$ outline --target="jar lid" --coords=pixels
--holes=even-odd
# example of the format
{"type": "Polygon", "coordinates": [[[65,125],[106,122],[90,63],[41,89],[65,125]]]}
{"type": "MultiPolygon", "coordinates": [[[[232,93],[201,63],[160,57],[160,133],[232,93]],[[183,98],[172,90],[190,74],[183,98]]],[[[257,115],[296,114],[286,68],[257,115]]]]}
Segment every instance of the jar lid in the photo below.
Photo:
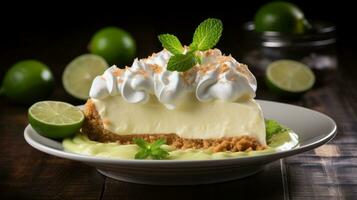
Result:
{"type": "Polygon", "coordinates": [[[336,41],[336,28],[333,24],[325,22],[319,21],[310,21],[311,25],[312,25],[312,29],[302,34],[293,34],[277,32],[270,31],[262,32],[256,32],[254,28],[254,22],[247,22],[244,26],[245,35],[251,40],[265,47],[301,47],[322,46],[334,44],[336,41]]]}

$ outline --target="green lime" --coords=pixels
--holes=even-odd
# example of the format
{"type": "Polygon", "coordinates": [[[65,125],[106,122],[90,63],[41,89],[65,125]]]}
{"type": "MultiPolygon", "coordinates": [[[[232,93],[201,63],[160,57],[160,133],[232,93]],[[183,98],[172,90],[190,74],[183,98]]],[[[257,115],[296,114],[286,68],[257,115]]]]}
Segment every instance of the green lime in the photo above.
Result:
{"type": "Polygon", "coordinates": [[[115,64],[119,66],[123,66],[129,64],[133,59],[135,55],[136,51],[136,46],[135,42],[133,38],[129,33],[122,29],[115,27],[107,27],[102,29],[95,33],[91,40],[89,45],[89,49],[91,53],[99,55],[106,59],[106,60],[110,65],[115,64]]]}
{"type": "Polygon", "coordinates": [[[34,129],[40,134],[46,137],[55,139],[59,139],[71,136],[77,132],[81,127],[84,120],[84,115],[80,109],[70,104],[64,102],[54,101],[42,101],[34,104],[29,108],[28,113],[28,118],[29,122],[34,129]]]}
{"type": "Polygon", "coordinates": [[[69,94],[79,99],[85,100],[89,98],[89,92],[93,79],[97,76],[102,74],[107,69],[108,65],[105,60],[101,57],[97,55],[89,54],[85,54],[75,58],[66,67],[62,75],[62,82],[65,89],[69,94]]]}
{"type": "Polygon", "coordinates": [[[303,93],[312,88],[315,82],[315,77],[312,71],[309,67],[302,63],[296,61],[290,60],[279,60],[274,62],[273,62],[267,67],[266,74],[266,82],[268,87],[274,92],[282,96],[292,97],[297,96],[303,93]]]}
{"type": "Polygon", "coordinates": [[[52,92],[54,88],[54,79],[52,74],[49,68],[44,64],[36,60],[23,60],[13,65],[6,73],[3,80],[2,86],[1,93],[6,95],[11,99],[17,102],[26,104],[30,104],[43,99],[47,98],[52,92]]]}
{"type": "Polygon", "coordinates": [[[255,30],[259,32],[272,31],[278,32],[299,34],[304,33],[308,28],[309,30],[310,25],[306,19],[305,20],[304,14],[297,6],[291,3],[285,2],[272,2],[264,5],[258,10],[254,18],[255,30]]]}

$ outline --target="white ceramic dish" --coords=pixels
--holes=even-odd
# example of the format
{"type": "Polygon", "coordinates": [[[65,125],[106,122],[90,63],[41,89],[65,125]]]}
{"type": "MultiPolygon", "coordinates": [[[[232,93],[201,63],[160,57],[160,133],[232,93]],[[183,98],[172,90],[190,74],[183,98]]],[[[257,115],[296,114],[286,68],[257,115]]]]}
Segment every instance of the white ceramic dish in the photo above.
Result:
{"type": "Polygon", "coordinates": [[[281,103],[258,100],[263,110],[265,118],[274,119],[285,125],[293,130],[298,134],[300,145],[293,149],[264,155],[214,160],[130,160],[103,158],[81,155],[64,151],[60,142],[46,138],[40,135],[29,125],[25,128],[24,137],[29,144],[40,151],[59,157],[77,161],[83,162],[94,167],[101,173],[106,176],[119,180],[136,183],[162,185],[182,185],[205,184],[226,181],[245,177],[254,174],[264,167],[264,165],[278,159],[293,155],[310,150],[322,145],[332,139],[336,133],[336,124],[330,117],[315,111],[301,107],[281,103]]]}

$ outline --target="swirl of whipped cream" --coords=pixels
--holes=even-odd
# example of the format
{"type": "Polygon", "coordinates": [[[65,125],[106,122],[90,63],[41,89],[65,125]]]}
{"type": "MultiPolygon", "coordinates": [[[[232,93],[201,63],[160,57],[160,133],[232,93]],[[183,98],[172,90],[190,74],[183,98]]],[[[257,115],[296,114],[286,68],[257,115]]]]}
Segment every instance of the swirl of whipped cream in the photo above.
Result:
{"type": "Polygon", "coordinates": [[[208,50],[208,55],[203,60],[199,70],[196,82],[197,82],[196,95],[197,99],[203,102],[210,101],[214,99],[218,99],[226,101],[236,101],[243,100],[255,97],[255,93],[257,86],[256,80],[254,76],[248,70],[246,65],[241,64],[234,59],[233,57],[229,56],[222,56],[219,50],[212,50],[210,53],[208,50]]]}
{"type": "Polygon", "coordinates": [[[170,71],[166,69],[168,61],[173,54],[164,49],[160,52],[153,55],[145,59],[135,59],[131,67],[120,69],[114,65],[106,70],[103,75],[95,77],[90,90],[90,98],[101,99],[109,96],[120,95],[129,103],[145,103],[152,96],[156,96],[157,99],[169,109],[173,109],[183,102],[186,95],[193,93],[199,101],[203,102],[217,99],[227,101],[237,101],[255,97],[255,92],[257,85],[255,77],[251,74],[246,65],[240,63],[230,56],[225,56],[217,49],[200,52],[196,54],[201,57],[201,64],[196,66],[185,72],[170,71]]]}
{"type": "Polygon", "coordinates": [[[131,68],[126,70],[122,78],[123,82],[120,85],[120,91],[123,98],[130,103],[138,103],[145,102],[149,99],[149,95],[153,92],[154,85],[153,80],[153,72],[149,65],[141,60],[135,59],[133,63],[131,68]]]}
{"type": "Polygon", "coordinates": [[[189,90],[189,86],[185,83],[184,79],[180,73],[176,71],[170,71],[166,70],[167,65],[168,61],[172,55],[168,51],[164,49],[164,50],[157,54],[155,54],[147,59],[146,58],[146,62],[154,68],[158,69],[154,75],[154,93],[157,98],[159,102],[163,103],[168,109],[175,109],[181,102],[181,98],[185,96],[189,90]]]}
{"type": "Polygon", "coordinates": [[[165,105],[168,109],[175,109],[177,105],[178,105],[182,102],[180,100],[190,91],[190,87],[185,83],[182,77],[179,72],[175,71],[171,72],[172,71],[164,71],[164,72],[156,76],[155,77],[155,94],[159,101],[165,105]]]}
{"type": "Polygon", "coordinates": [[[89,95],[90,97],[98,99],[102,99],[107,97],[111,95],[112,96],[116,95],[119,93],[118,86],[117,81],[118,83],[118,78],[116,77],[116,73],[118,69],[114,64],[113,66],[107,69],[102,76],[98,76],[93,80],[89,95]]]}

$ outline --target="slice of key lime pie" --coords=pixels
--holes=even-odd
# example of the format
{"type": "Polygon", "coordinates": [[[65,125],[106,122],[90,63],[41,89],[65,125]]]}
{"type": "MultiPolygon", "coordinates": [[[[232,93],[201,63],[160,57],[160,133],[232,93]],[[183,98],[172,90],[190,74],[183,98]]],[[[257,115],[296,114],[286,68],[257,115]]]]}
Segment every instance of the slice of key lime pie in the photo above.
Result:
{"type": "Polygon", "coordinates": [[[211,148],[214,152],[260,150],[266,148],[266,134],[264,118],[260,106],[254,99],[257,86],[256,80],[246,65],[237,62],[233,57],[222,54],[220,50],[211,48],[217,43],[222,32],[222,25],[220,21],[215,19],[208,19],[201,23],[194,35],[192,44],[184,48],[176,37],[168,34],[160,35],[159,39],[165,49],[144,59],[135,59],[131,67],[123,69],[113,66],[106,70],[104,74],[95,78],[90,89],[90,97],[85,106],[85,122],[81,132],[92,140],[103,142],[116,142],[120,144],[132,144],[133,140],[139,138],[151,142],[162,138],[169,145],[177,149],[207,149],[211,148]]]}

